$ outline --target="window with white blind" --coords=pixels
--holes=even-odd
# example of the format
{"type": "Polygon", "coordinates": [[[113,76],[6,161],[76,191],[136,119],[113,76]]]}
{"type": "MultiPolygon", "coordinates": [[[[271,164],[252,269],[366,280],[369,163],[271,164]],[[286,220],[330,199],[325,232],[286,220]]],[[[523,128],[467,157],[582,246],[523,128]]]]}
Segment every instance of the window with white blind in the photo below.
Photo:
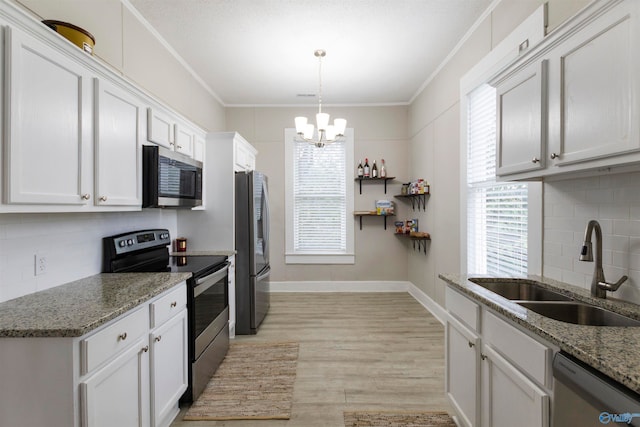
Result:
{"type": "Polygon", "coordinates": [[[294,129],[285,129],[286,193],[286,263],[335,264],[353,263],[353,185],[352,169],[353,159],[353,133],[348,131],[344,141],[340,141],[318,148],[306,142],[297,140],[294,129]]]}
{"type": "Polygon", "coordinates": [[[496,93],[493,87],[484,83],[468,94],[467,101],[467,266],[467,272],[471,274],[487,274],[500,276],[511,275],[527,275],[528,203],[528,183],[496,182],[496,93]]]}

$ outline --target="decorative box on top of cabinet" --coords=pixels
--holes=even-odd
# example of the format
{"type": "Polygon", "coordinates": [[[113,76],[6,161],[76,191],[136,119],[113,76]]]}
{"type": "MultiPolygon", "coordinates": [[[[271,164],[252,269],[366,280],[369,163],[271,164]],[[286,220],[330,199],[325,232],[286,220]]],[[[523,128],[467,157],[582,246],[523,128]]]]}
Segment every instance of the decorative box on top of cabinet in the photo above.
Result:
{"type": "Polygon", "coordinates": [[[490,81],[497,89],[498,177],[508,180],[531,180],[553,175],[589,171],[596,173],[622,166],[640,167],[640,121],[633,118],[640,117],[640,56],[637,52],[637,42],[640,38],[640,2],[633,0],[601,0],[594,1],[551,33],[490,81]]]}

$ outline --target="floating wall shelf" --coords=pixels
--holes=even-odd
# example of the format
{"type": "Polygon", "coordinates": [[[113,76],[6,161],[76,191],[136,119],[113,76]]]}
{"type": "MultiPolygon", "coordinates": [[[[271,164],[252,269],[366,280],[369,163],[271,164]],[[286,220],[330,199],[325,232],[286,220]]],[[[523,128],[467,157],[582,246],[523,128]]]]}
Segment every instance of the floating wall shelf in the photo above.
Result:
{"type": "Polygon", "coordinates": [[[385,218],[384,219],[384,228],[386,231],[387,227],[387,217],[392,216],[396,216],[394,215],[378,215],[377,213],[367,212],[354,212],[354,216],[359,218],[360,231],[361,229],[362,231],[362,218],[366,216],[379,217],[385,218]]]}
{"type": "Polygon", "coordinates": [[[412,242],[413,249],[415,250],[417,245],[418,252],[422,249],[426,255],[427,241],[431,241],[431,237],[424,237],[412,236],[408,234],[395,233],[396,236],[400,236],[405,237],[411,240],[412,242]]]}
{"type": "Polygon", "coordinates": [[[421,204],[423,211],[426,211],[426,196],[431,195],[428,191],[422,194],[406,194],[394,195],[394,197],[404,200],[411,203],[412,210],[415,210],[417,204],[417,210],[420,211],[421,204]]]}
{"type": "Polygon", "coordinates": [[[387,189],[387,181],[395,179],[395,177],[373,178],[367,178],[361,177],[363,178],[357,177],[359,178],[355,178],[355,181],[359,182],[359,191],[361,195],[362,193],[362,182],[371,182],[380,183],[384,182],[384,191],[386,195],[387,189]]]}

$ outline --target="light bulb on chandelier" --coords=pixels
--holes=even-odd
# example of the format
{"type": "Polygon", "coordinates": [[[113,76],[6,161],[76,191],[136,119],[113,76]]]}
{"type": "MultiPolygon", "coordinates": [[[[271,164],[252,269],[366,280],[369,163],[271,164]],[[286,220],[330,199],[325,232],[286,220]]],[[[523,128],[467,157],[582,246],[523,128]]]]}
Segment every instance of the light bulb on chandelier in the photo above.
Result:
{"type": "Polygon", "coordinates": [[[322,112],[322,58],[327,55],[325,50],[315,50],[314,55],[319,59],[319,92],[318,90],[319,102],[318,112],[316,115],[317,138],[314,138],[315,134],[315,128],[313,124],[308,122],[307,117],[295,117],[296,130],[298,137],[320,148],[324,147],[325,145],[336,141],[343,137],[346,129],[346,119],[340,118],[335,119],[333,125],[329,124],[330,115],[322,112]]]}

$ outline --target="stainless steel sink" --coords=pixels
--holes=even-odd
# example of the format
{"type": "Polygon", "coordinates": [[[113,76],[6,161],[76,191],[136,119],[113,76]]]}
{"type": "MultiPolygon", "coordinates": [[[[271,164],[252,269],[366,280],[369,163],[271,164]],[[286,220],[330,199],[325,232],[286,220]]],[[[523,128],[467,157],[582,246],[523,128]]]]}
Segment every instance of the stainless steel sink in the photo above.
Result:
{"type": "Polygon", "coordinates": [[[529,301],[523,301],[518,304],[543,316],[556,320],[573,324],[595,326],[640,326],[640,321],[630,318],[596,306],[577,302],[555,302],[549,301],[545,302],[529,301]]]}
{"type": "Polygon", "coordinates": [[[571,298],[538,285],[536,282],[525,279],[514,279],[507,281],[498,281],[488,278],[470,278],[469,280],[474,283],[506,298],[510,300],[531,301],[570,301],[571,298]]]}

